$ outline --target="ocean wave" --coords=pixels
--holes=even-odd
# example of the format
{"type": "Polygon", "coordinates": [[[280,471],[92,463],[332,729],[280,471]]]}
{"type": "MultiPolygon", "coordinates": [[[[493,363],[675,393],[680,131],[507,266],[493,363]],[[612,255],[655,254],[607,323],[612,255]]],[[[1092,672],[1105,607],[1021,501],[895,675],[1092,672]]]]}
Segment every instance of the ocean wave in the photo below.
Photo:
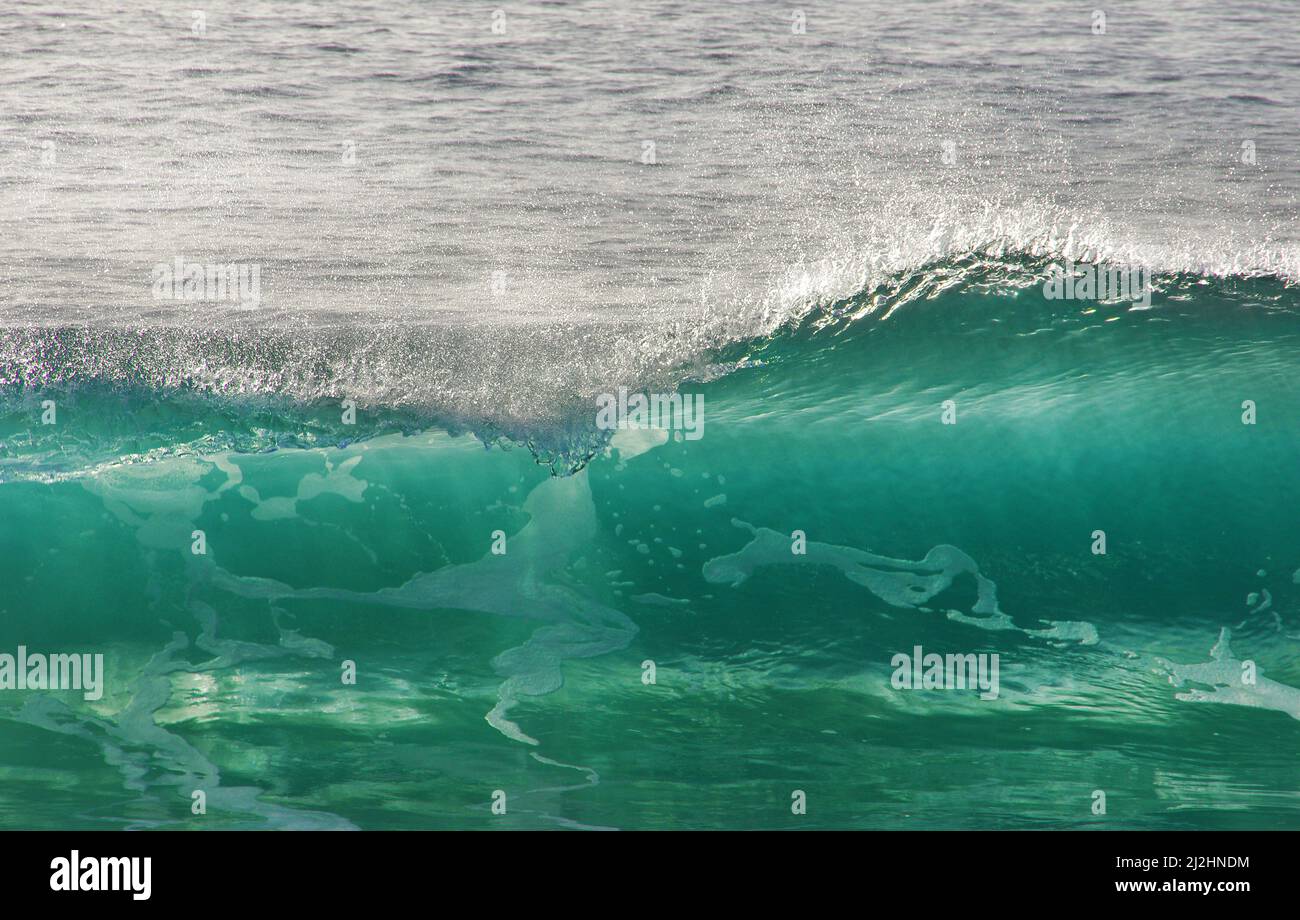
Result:
{"type": "Polygon", "coordinates": [[[827,259],[787,283],[780,322],[762,330],[712,317],[697,324],[677,320],[658,328],[639,324],[583,322],[453,326],[377,321],[281,326],[260,315],[218,326],[167,324],[132,328],[91,324],[10,327],[0,331],[0,478],[66,476],[109,461],[143,462],[160,455],[336,446],[391,432],[471,432],[488,446],[525,447],[556,473],[574,472],[607,446],[609,436],[595,427],[593,396],[623,387],[646,393],[712,386],[745,369],[778,364],[779,374],[796,375],[801,367],[833,367],[848,340],[869,341],[886,326],[896,347],[922,348],[936,335],[1045,335],[1044,343],[1075,330],[1100,327],[1149,306],[1149,321],[1181,323],[1240,315],[1300,316],[1300,289],[1290,275],[1263,267],[1216,273],[1164,269],[1150,273],[1151,303],[1140,305],[1120,299],[1051,300],[1044,287],[1069,253],[1080,256],[1079,267],[1126,268],[1125,263],[1087,261],[1096,251],[1067,243],[1051,253],[1007,249],[999,243],[942,256],[863,284],[837,299],[828,280],[849,273],[852,265],[827,259]],[[70,424],[34,425],[48,399],[70,424]]]}

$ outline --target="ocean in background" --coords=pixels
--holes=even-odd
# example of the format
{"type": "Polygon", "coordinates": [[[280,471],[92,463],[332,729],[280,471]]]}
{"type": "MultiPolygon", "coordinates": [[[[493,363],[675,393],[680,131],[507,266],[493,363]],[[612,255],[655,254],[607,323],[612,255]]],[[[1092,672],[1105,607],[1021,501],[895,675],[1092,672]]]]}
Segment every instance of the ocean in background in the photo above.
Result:
{"type": "Polygon", "coordinates": [[[635,4],[205,3],[202,10],[127,2],[74,9],[17,0],[0,13],[0,828],[1215,828],[1300,829],[1300,207],[1300,28],[1288,3],[1125,3],[1103,13],[1075,3],[635,4]],[[102,654],[102,693],[9,687],[4,656],[102,654]],[[602,428],[599,401],[618,392],[670,394],[702,408],[695,428],[602,428]],[[900,688],[898,657],[923,653],[997,660],[997,687],[900,688]],[[1055,297],[1064,264],[1141,273],[1144,296],[1055,297]]]}

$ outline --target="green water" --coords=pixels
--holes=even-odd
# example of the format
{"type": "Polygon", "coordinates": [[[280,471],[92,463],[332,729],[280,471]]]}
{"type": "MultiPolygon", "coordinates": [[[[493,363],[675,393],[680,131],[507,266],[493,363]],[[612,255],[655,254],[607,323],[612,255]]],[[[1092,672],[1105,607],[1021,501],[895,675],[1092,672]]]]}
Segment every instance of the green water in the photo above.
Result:
{"type": "Polygon", "coordinates": [[[508,449],[377,406],[360,405],[357,425],[343,425],[336,402],[297,404],[133,383],[129,374],[61,376],[58,346],[23,367],[10,360],[0,420],[0,651],[103,653],[103,698],[70,691],[0,690],[0,827],[237,827],[484,828],[1300,828],[1300,546],[1296,476],[1300,460],[1299,301],[1281,282],[1165,277],[1151,311],[1095,302],[1050,302],[1015,272],[956,263],[842,304],[768,337],[711,355],[721,372],[681,383],[705,398],[705,436],[692,442],[642,430],[558,441],[558,476],[522,444],[508,449]],[[1000,655],[998,698],[969,689],[895,690],[891,658],[920,644],[926,652],[1000,655]],[[56,423],[40,424],[45,399],[57,404],[56,423]],[[1256,683],[1241,683],[1242,661],[1255,664],[1256,683]],[[1254,401],[1256,424],[1243,424],[1243,400],[1254,401]],[[791,811],[794,791],[806,793],[806,814],[791,811]],[[206,814],[193,814],[194,791],[206,793],[206,814]]]}

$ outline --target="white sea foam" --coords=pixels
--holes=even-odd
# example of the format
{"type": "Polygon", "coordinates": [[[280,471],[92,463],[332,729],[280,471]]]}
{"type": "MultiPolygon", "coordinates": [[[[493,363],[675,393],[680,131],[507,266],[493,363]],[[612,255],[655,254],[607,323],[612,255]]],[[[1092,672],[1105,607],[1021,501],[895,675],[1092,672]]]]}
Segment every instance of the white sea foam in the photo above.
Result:
{"type": "Polygon", "coordinates": [[[1035,629],[1019,627],[999,608],[995,582],[983,575],[974,560],[955,546],[936,545],[919,561],[892,558],[853,548],[807,540],[804,554],[791,553],[791,536],[733,518],[732,524],[752,534],[752,540],[736,552],[711,559],[702,567],[706,581],[739,587],[759,568],[767,566],[828,566],[838,569],[847,579],[861,585],[890,606],[926,611],[928,602],[948,589],[959,576],[968,575],[974,580],[977,596],[969,614],[954,610],[947,611],[950,619],[987,630],[1012,630],[1050,640],[1065,640],[1087,645],[1097,643],[1097,629],[1088,623],[1043,621],[1044,627],[1035,629]]]}

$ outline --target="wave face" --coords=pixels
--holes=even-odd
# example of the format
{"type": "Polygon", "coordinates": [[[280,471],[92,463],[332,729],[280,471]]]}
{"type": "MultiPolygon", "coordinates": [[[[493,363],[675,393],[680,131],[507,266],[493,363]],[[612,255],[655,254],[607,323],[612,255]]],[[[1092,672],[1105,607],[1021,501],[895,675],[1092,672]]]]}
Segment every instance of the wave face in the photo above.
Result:
{"type": "MultiPolygon", "coordinates": [[[[1292,779],[1300,716],[1300,550],[1294,482],[1300,294],[1285,278],[1157,275],[1150,304],[1047,299],[1048,260],[974,253],[928,265],[798,316],[769,334],[726,343],[677,364],[679,392],[704,398],[704,434],[693,441],[658,430],[597,431],[594,401],[563,403],[521,444],[470,411],[360,407],[350,426],[333,399],[275,399],[157,372],[182,345],[160,336],[137,346],[139,374],[101,347],[94,367],[69,328],[8,333],[0,440],[2,648],[103,653],[107,667],[101,699],[75,693],[0,693],[6,748],[62,762],[3,794],[6,826],[186,826],[194,790],[206,791],[209,827],[665,827],[1298,827],[1292,779]],[[896,688],[896,654],[999,655],[998,691],[896,688]],[[508,815],[491,814],[491,791],[507,792],[508,815]],[[792,791],[808,794],[808,815],[790,814],[792,791]],[[1111,803],[1104,817],[1092,813],[1097,790],[1111,803]]],[[[226,352],[230,379],[261,373],[236,357],[277,354],[273,337],[233,346],[216,338],[184,346],[226,352]]]]}

